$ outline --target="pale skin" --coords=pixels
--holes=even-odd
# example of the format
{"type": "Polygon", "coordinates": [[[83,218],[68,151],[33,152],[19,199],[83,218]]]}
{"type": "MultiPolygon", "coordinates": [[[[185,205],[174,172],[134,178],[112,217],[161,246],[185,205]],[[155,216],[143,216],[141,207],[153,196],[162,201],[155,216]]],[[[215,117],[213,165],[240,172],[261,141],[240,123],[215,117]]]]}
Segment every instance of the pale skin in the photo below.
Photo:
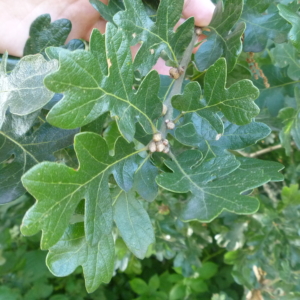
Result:
{"type": "MultiPolygon", "coordinates": [[[[21,1],[2,0],[0,3],[0,17],[1,21],[0,32],[0,54],[7,50],[10,55],[18,56],[22,56],[24,46],[28,37],[30,25],[39,15],[47,13],[51,14],[51,20],[54,21],[63,18],[69,19],[72,23],[72,30],[67,40],[82,38],[88,41],[91,32],[93,28],[98,28],[102,34],[105,32],[106,22],[91,5],[88,0],[29,0],[21,1]]],[[[207,26],[211,20],[214,9],[214,4],[209,0],[185,0],[182,16],[185,19],[193,16],[195,19],[195,25],[200,27],[207,26]]],[[[162,74],[168,74],[169,68],[165,66],[161,59],[154,68],[162,74]]],[[[100,0],[107,5],[108,0],[100,0]]],[[[137,48],[131,50],[134,54],[137,48]]]]}

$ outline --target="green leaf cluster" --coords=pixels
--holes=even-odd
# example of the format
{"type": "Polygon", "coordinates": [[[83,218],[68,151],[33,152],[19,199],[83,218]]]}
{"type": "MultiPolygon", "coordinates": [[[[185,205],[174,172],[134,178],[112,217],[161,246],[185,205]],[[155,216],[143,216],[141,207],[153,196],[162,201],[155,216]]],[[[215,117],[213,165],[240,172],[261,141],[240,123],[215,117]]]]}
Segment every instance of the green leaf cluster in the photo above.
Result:
{"type": "MultiPolygon", "coordinates": [[[[173,286],[168,289],[163,287],[167,279],[153,274],[144,280],[136,278],[130,281],[132,290],[138,294],[140,299],[181,299],[202,293],[211,298],[208,281],[217,274],[217,264],[210,262],[200,263],[203,245],[210,247],[214,238],[219,248],[236,251],[241,239],[246,246],[245,225],[238,229],[229,218],[250,218],[255,224],[255,217],[244,217],[249,214],[259,217],[259,199],[251,192],[272,181],[276,187],[284,177],[280,172],[283,167],[279,162],[253,159],[251,152],[269,143],[271,130],[289,154],[293,154],[294,144],[299,147],[299,93],[297,17],[292,12],[297,3],[275,5],[269,1],[254,1],[230,0],[218,2],[212,21],[202,32],[207,35],[196,54],[192,54],[197,38],[192,17],[173,30],[180,17],[184,1],[161,0],[157,8],[141,1],[111,0],[107,6],[95,0],[90,3],[108,20],[105,35],[93,29],[88,44],[77,40],[63,46],[71,27],[68,20],[51,21],[49,15],[43,15],[33,22],[24,51],[25,55],[11,71],[7,67],[7,54],[2,55],[0,76],[0,203],[14,201],[27,191],[37,201],[26,211],[21,228],[23,235],[30,236],[41,232],[41,248],[48,251],[46,260],[48,268],[55,276],[62,277],[82,269],[88,293],[94,292],[103,283],[108,283],[117,270],[138,273],[142,267],[139,260],[154,255],[159,260],[174,259],[174,266],[178,276],[170,281],[173,286]],[[152,69],[159,58],[179,72],[179,79],[174,79],[160,75],[152,69]],[[230,227],[212,237],[201,226],[216,219],[215,229],[225,220],[228,215],[230,227]],[[129,46],[141,45],[134,59],[129,46]],[[255,145],[261,140],[266,138],[265,144],[255,145]],[[199,277],[187,278],[198,272],[199,277]]],[[[223,283],[212,299],[235,299],[236,295],[227,292],[228,284],[223,283]]],[[[246,264],[247,278],[234,274],[235,279],[250,290],[257,288],[248,282],[253,265],[246,264]]],[[[227,252],[226,257],[238,273],[237,253],[227,252]]],[[[291,257],[287,257],[282,272],[288,273],[291,257]]],[[[284,209],[276,213],[285,215],[284,209]]]]}

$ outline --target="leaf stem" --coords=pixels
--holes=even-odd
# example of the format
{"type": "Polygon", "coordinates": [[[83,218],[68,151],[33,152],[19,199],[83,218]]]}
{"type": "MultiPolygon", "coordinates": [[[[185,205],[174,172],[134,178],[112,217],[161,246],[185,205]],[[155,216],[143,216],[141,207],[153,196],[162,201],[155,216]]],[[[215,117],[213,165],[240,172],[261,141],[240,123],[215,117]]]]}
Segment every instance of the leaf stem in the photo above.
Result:
{"type": "Polygon", "coordinates": [[[191,59],[192,52],[198,36],[194,33],[191,41],[189,45],[186,49],[184,53],[183,57],[179,65],[179,69],[181,66],[184,70],[183,74],[177,79],[173,85],[171,90],[166,99],[164,103],[167,107],[167,112],[163,120],[160,131],[162,135],[163,138],[165,138],[167,134],[167,129],[165,121],[168,120],[172,120],[173,116],[173,108],[171,102],[171,100],[173,96],[181,93],[183,81],[184,81],[185,77],[186,70],[191,59]]]}

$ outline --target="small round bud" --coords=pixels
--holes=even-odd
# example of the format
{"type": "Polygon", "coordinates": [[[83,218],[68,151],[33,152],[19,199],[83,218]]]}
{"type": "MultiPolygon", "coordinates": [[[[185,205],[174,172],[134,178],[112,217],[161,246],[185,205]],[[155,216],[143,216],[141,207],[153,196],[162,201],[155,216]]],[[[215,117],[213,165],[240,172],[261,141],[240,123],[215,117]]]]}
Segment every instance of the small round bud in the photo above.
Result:
{"type": "Polygon", "coordinates": [[[165,148],[164,144],[160,141],[156,143],[156,151],[159,152],[163,152],[165,148]]]}
{"type": "Polygon", "coordinates": [[[168,120],[167,118],[165,121],[166,124],[170,122],[169,118],[168,120]]]}
{"type": "Polygon", "coordinates": [[[176,80],[180,77],[181,73],[180,75],[180,72],[178,68],[174,68],[174,67],[170,69],[169,73],[170,77],[176,80]]]}
{"type": "Polygon", "coordinates": [[[153,141],[151,141],[148,146],[149,151],[153,153],[154,152],[156,152],[157,148],[156,147],[156,143],[153,141]]]}
{"type": "Polygon", "coordinates": [[[158,142],[162,140],[162,136],[161,133],[158,132],[153,135],[153,140],[154,142],[158,142]]]}
{"type": "Polygon", "coordinates": [[[165,154],[169,153],[170,149],[169,146],[165,146],[164,151],[163,149],[163,153],[167,153],[165,154]]]}
{"type": "Polygon", "coordinates": [[[168,109],[166,105],[164,104],[163,103],[162,116],[166,115],[168,109]]]}
{"type": "Polygon", "coordinates": [[[199,27],[195,27],[195,33],[198,37],[199,36],[202,34],[202,29],[199,27]]]}
{"type": "Polygon", "coordinates": [[[163,139],[162,141],[165,146],[168,146],[169,145],[169,141],[167,139],[163,139]]]}
{"type": "Polygon", "coordinates": [[[171,121],[169,121],[166,125],[168,129],[172,130],[173,129],[175,128],[175,123],[171,121]]]}

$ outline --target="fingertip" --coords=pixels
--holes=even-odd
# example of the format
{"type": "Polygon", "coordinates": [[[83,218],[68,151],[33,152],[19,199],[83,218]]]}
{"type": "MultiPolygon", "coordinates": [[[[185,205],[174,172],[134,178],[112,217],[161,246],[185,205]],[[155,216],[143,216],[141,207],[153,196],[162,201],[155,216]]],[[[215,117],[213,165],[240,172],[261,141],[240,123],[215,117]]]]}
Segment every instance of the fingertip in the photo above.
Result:
{"type": "Polygon", "coordinates": [[[201,27],[209,25],[210,22],[212,18],[214,12],[215,6],[210,0],[185,0],[184,5],[183,14],[184,18],[194,17],[195,19],[195,25],[201,27]]]}

